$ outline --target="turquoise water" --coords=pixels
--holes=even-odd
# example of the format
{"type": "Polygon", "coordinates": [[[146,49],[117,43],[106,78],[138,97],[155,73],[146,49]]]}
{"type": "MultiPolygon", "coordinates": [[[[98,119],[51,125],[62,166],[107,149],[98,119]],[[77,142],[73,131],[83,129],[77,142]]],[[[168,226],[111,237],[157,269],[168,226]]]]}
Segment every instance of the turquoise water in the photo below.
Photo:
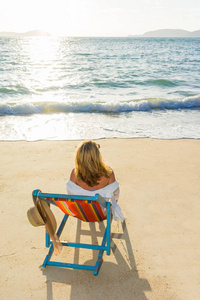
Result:
{"type": "Polygon", "coordinates": [[[72,139],[105,138],[118,137],[122,138],[143,137],[150,137],[166,139],[183,138],[200,138],[200,38],[195,38],[67,38],[42,37],[38,38],[0,38],[0,140],[31,140],[50,139],[55,140],[72,139]]]}

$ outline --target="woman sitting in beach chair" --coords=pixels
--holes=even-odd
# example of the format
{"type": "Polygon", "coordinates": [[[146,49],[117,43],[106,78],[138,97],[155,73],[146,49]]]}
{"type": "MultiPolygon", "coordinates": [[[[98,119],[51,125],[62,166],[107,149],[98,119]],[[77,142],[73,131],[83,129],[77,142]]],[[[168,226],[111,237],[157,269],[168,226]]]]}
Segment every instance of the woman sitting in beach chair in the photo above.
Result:
{"type": "MultiPolygon", "coordinates": [[[[117,202],[119,195],[119,183],[116,181],[114,172],[110,167],[105,164],[103,160],[99,149],[100,145],[93,141],[83,141],[78,147],[76,151],[75,160],[75,168],[72,170],[70,178],[66,185],[68,194],[75,195],[90,196],[94,196],[97,192],[108,201],[110,201],[112,205],[112,213],[115,221],[118,217],[122,221],[125,219],[117,202]]],[[[106,208],[101,205],[102,212],[106,215],[106,208]]]]}
{"type": "MultiPolygon", "coordinates": [[[[118,217],[122,222],[124,219],[124,217],[119,206],[117,202],[119,195],[119,183],[116,181],[114,173],[112,169],[104,163],[99,150],[100,146],[93,141],[84,141],[78,146],[75,157],[75,168],[72,170],[70,178],[66,184],[67,188],[67,193],[71,195],[91,196],[95,196],[97,193],[103,197],[107,201],[111,202],[112,213],[115,221],[118,217]]],[[[50,218],[48,216],[44,222],[47,230],[52,240],[54,247],[54,253],[59,254],[62,248],[62,245],[51,223],[50,218]]],[[[106,219],[106,208],[100,205],[101,215],[101,220],[106,219]]],[[[99,221],[97,220],[87,220],[90,221],[99,221]]],[[[80,216],[73,215],[78,218],[80,216]]]]}

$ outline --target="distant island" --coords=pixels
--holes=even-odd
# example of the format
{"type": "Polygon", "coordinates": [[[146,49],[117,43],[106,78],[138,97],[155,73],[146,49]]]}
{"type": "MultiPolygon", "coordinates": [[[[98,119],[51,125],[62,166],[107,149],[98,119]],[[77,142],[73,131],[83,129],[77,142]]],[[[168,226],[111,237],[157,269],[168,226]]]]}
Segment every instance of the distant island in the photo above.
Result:
{"type": "MultiPolygon", "coordinates": [[[[172,37],[176,38],[185,37],[200,37],[200,30],[194,31],[189,31],[181,29],[158,29],[160,30],[150,31],[149,31],[141,35],[128,35],[128,37],[165,37],[172,37]]],[[[10,32],[0,32],[0,37],[46,37],[51,36],[51,34],[50,33],[39,30],[32,30],[34,31],[22,32],[24,33],[10,32]]]]}
{"type": "Polygon", "coordinates": [[[38,30],[34,30],[32,31],[24,32],[24,33],[8,32],[0,32],[0,37],[24,37],[39,36],[52,36],[47,32],[46,32],[38,30]]]}
{"type": "Polygon", "coordinates": [[[200,30],[194,31],[190,31],[179,29],[159,29],[161,30],[149,31],[147,32],[142,35],[129,35],[129,37],[200,37],[200,30]]]}

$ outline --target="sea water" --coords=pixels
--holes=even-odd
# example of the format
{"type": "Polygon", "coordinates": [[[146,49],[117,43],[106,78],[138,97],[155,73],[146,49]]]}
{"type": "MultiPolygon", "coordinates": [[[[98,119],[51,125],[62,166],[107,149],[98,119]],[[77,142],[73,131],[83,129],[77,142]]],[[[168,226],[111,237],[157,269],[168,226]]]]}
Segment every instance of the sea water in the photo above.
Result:
{"type": "Polygon", "coordinates": [[[200,38],[104,38],[29,37],[25,38],[0,38],[0,140],[26,140],[31,141],[43,139],[53,140],[82,139],[148,137],[165,139],[188,138],[200,138],[200,38]]]}

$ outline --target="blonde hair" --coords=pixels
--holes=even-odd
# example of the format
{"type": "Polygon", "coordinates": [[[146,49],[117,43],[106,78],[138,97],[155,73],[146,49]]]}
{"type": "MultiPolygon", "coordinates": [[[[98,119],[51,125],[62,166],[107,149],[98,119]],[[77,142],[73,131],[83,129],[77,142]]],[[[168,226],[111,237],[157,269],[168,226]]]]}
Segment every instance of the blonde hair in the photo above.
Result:
{"type": "Polygon", "coordinates": [[[92,141],[84,141],[78,146],[75,157],[75,174],[76,178],[86,183],[87,183],[87,185],[91,187],[97,185],[99,180],[102,176],[109,178],[112,172],[112,169],[104,163],[101,155],[99,149],[99,145],[92,141]]]}

